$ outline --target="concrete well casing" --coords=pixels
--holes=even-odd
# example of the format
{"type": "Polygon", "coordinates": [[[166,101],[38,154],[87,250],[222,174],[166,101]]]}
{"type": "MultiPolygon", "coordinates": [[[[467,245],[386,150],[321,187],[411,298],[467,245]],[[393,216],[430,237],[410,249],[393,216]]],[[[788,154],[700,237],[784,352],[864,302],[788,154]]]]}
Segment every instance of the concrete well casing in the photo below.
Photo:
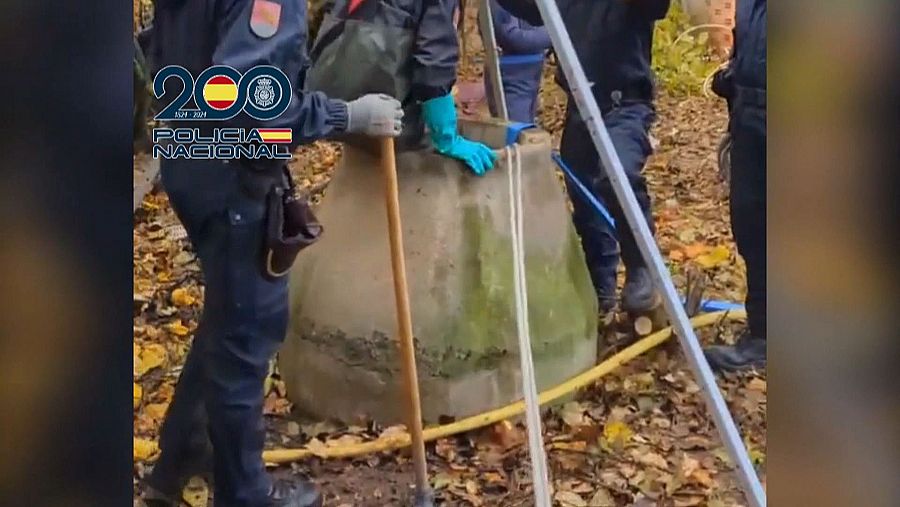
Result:
{"type": "MultiPolygon", "coordinates": [[[[439,416],[466,417],[515,401],[521,397],[513,276],[507,171],[504,157],[484,177],[476,177],[460,163],[427,150],[397,154],[400,202],[423,417],[428,422],[436,422],[439,416]]],[[[279,356],[279,368],[288,388],[288,396],[302,413],[350,422],[369,417],[386,424],[404,422],[402,379],[396,335],[397,328],[382,176],[377,151],[347,145],[317,214],[324,227],[323,238],[300,255],[291,273],[291,318],[286,342],[279,356]]],[[[549,387],[594,365],[596,353],[597,305],[579,242],[550,155],[550,136],[540,130],[521,133],[525,259],[532,347],[539,389],[549,387]]],[[[507,133],[504,125],[487,122],[460,122],[463,134],[499,149],[507,133]]]]}

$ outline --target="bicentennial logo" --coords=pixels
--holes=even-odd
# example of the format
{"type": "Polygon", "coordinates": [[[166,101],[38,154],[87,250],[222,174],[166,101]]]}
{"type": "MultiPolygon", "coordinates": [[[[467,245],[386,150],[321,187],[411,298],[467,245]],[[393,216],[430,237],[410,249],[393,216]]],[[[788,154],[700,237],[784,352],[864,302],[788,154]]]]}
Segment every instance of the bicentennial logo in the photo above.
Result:
{"type": "Polygon", "coordinates": [[[165,95],[175,95],[174,91],[167,93],[166,83],[171,80],[180,81],[182,88],[154,118],[161,121],[221,121],[231,119],[243,111],[252,118],[262,121],[272,120],[280,116],[289,106],[292,99],[291,81],[278,67],[263,65],[255,67],[243,74],[231,67],[220,65],[208,68],[198,75],[196,81],[190,72],[182,66],[170,65],[160,70],[154,79],[153,87],[156,98],[165,104],[165,95]],[[193,109],[187,107],[192,98],[197,108],[193,109]]]}
{"type": "MultiPolygon", "coordinates": [[[[162,122],[226,121],[243,112],[260,123],[275,120],[286,111],[292,100],[291,82],[282,70],[272,66],[257,66],[242,74],[232,67],[219,65],[208,68],[195,77],[184,67],[173,65],[164,68],[155,76],[153,85],[156,98],[165,106],[154,118],[162,122]]],[[[164,124],[153,129],[153,158],[196,160],[270,159],[287,160],[291,158],[290,148],[293,142],[292,129],[274,124],[261,124],[255,127],[193,125],[181,126],[164,124]]]]}

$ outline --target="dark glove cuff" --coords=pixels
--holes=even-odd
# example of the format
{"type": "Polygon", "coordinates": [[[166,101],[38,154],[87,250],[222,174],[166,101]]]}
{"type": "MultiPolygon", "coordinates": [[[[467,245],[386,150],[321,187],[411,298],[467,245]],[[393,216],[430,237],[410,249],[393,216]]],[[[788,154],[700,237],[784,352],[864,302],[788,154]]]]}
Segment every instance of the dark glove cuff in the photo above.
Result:
{"type": "Polygon", "coordinates": [[[337,132],[345,132],[347,129],[349,121],[348,106],[346,102],[339,100],[329,100],[326,106],[326,110],[328,118],[325,122],[337,132]]]}

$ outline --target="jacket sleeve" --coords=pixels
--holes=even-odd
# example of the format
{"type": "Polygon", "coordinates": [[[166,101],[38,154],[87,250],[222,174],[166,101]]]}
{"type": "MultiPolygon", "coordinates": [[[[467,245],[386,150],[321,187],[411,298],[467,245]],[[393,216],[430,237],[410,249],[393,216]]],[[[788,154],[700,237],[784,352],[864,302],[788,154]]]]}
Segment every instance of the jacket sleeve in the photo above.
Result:
{"type": "Polygon", "coordinates": [[[458,58],[458,47],[456,30],[453,23],[453,11],[456,4],[454,0],[423,0],[423,9],[416,33],[412,57],[412,96],[422,102],[449,94],[456,80],[456,69],[458,58]]]}
{"type": "Polygon", "coordinates": [[[344,101],[330,99],[321,92],[304,92],[299,81],[305,59],[305,36],[306,25],[304,0],[264,0],[281,5],[277,31],[267,39],[254,33],[250,26],[252,10],[255,0],[223,0],[219,23],[219,37],[213,55],[213,65],[227,65],[243,73],[257,65],[270,65],[279,68],[292,80],[293,96],[288,109],[276,119],[262,122],[242,113],[228,122],[232,126],[251,128],[262,126],[292,128],[294,144],[309,142],[344,131],[347,125],[347,105],[344,101]]]}
{"type": "Polygon", "coordinates": [[[494,28],[498,46],[507,54],[529,54],[540,53],[551,47],[551,41],[549,35],[544,27],[537,27],[525,25],[498,4],[496,0],[492,0],[492,11],[494,28]]]}

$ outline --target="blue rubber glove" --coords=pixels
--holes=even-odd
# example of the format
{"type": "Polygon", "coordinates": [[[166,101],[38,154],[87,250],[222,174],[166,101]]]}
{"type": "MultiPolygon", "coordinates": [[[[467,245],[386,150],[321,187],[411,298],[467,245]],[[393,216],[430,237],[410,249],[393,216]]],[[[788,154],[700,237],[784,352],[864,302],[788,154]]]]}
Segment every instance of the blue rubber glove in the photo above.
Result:
{"type": "Polygon", "coordinates": [[[492,168],[497,157],[495,153],[486,145],[468,140],[458,135],[456,110],[452,96],[448,95],[428,100],[423,103],[424,120],[429,129],[432,142],[436,150],[443,155],[463,161],[477,175],[482,175],[492,168]]]}

